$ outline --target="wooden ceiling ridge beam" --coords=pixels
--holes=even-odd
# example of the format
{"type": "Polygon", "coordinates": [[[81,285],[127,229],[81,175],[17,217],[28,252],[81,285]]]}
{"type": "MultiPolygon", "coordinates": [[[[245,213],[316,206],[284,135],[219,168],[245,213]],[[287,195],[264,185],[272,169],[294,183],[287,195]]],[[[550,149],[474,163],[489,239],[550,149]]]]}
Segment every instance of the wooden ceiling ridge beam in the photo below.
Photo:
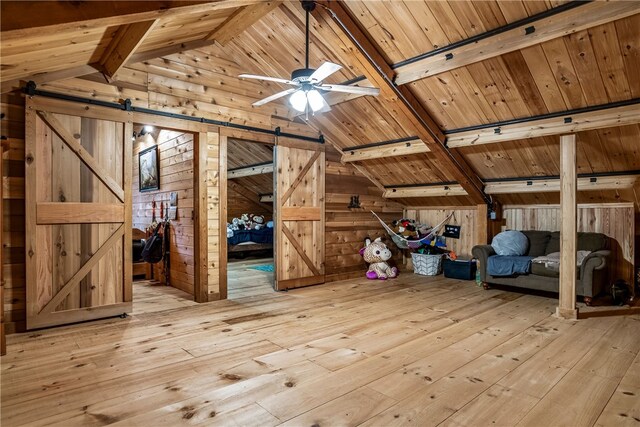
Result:
{"type": "Polygon", "coordinates": [[[512,124],[499,122],[480,126],[447,132],[447,147],[456,148],[545,136],[559,135],[604,128],[630,125],[640,123],[640,98],[630,100],[612,104],[608,104],[552,114],[534,117],[519,120],[512,124]]]}
{"type": "Polygon", "coordinates": [[[637,3],[633,1],[593,1],[589,2],[570,2],[541,13],[453,44],[406,60],[394,65],[397,75],[394,83],[401,85],[512,52],[580,31],[640,13],[637,3]]]}
{"type": "Polygon", "coordinates": [[[227,178],[231,179],[252,176],[264,174],[273,173],[274,168],[273,166],[273,162],[265,162],[257,164],[250,165],[232,169],[227,170],[227,178]]]}
{"type": "Polygon", "coordinates": [[[343,149],[343,153],[341,161],[347,163],[382,158],[424,153],[430,152],[429,148],[419,137],[411,137],[387,141],[361,146],[352,147],[343,149]]]}
{"type": "Polygon", "coordinates": [[[341,1],[332,1],[322,0],[317,2],[319,6],[312,12],[319,25],[333,30],[343,45],[340,50],[350,56],[351,63],[357,60],[359,69],[371,83],[380,88],[381,92],[379,99],[389,114],[409,132],[413,133],[429,146],[435,158],[443,165],[445,172],[451,175],[466,191],[475,204],[489,203],[490,199],[483,191],[482,182],[463,157],[454,151],[450,151],[444,144],[445,139],[444,135],[433,119],[408,87],[399,87],[393,83],[395,73],[377,48],[341,1]]]}

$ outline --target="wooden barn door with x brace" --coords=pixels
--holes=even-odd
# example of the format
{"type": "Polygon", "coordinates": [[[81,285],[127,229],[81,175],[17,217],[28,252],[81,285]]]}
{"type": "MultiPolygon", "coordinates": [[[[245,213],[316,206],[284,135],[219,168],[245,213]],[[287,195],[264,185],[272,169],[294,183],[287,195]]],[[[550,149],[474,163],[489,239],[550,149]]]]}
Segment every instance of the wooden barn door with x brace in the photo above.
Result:
{"type": "Polygon", "coordinates": [[[275,289],[282,290],[323,283],[325,279],[324,252],[324,214],[325,152],[277,145],[274,154],[275,168],[274,178],[275,198],[275,289]]]}
{"type": "Polygon", "coordinates": [[[119,315],[131,311],[132,299],[131,274],[131,192],[132,156],[131,137],[133,130],[129,112],[59,101],[36,97],[26,101],[26,195],[26,238],[27,328],[31,329],[119,315]]]}

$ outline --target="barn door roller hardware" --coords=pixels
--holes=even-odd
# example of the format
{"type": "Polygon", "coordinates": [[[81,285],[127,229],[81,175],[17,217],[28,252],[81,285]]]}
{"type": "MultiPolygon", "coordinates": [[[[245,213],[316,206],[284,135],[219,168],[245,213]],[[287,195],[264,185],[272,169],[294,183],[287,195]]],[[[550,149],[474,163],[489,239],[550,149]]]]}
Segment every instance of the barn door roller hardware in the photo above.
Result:
{"type": "Polygon", "coordinates": [[[66,101],[94,105],[102,107],[147,114],[196,122],[218,126],[240,129],[253,132],[285,137],[295,139],[322,144],[326,141],[322,135],[317,138],[296,134],[281,132],[279,126],[274,130],[261,128],[228,122],[168,112],[133,106],[130,99],[126,99],[121,103],[116,103],[86,98],[69,95],[53,92],[38,90],[35,81],[29,81],[23,89],[22,92],[31,97],[38,96],[66,101]]]}

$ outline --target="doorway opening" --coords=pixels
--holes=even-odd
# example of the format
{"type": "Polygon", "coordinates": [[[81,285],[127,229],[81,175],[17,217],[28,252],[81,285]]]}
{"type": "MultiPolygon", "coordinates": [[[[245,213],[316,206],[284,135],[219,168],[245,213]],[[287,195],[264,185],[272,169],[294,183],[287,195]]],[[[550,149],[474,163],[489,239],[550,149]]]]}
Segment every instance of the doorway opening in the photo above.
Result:
{"type": "Polygon", "coordinates": [[[193,133],[167,129],[136,122],[133,127],[132,144],[133,154],[132,171],[133,305],[135,314],[159,311],[195,304],[195,282],[196,260],[194,253],[196,236],[194,224],[194,145],[196,137],[193,133]],[[144,257],[142,251],[148,241],[153,241],[151,253],[144,257]]]}
{"type": "Polygon", "coordinates": [[[274,247],[275,240],[274,231],[274,146],[235,138],[228,138],[227,147],[227,261],[227,295],[229,299],[270,294],[274,292],[274,274],[275,270],[274,247]]]}

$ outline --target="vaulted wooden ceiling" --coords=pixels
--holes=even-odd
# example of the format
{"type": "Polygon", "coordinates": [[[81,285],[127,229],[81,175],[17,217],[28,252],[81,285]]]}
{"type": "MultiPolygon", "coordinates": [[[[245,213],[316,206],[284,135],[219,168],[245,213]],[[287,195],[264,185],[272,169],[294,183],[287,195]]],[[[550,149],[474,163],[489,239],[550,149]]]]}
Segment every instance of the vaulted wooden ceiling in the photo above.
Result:
{"type": "MultiPolygon", "coordinates": [[[[227,168],[229,171],[236,170],[241,170],[250,167],[254,167],[260,170],[260,166],[273,163],[273,147],[268,145],[255,143],[233,138],[229,138],[228,142],[227,159],[227,168]]],[[[272,172],[266,173],[258,173],[231,179],[243,187],[249,188],[259,195],[272,194],[274,185],[273,176],[272,172]]]]}
{"type": "MultiPolygon", "coordinates": [[[[606,127],[578,132],[578,173],[632,172],[640,169],[640,120],[636,102],[640,96],[640,2],[627,2],[574,4],[561,1],[489,1],[368,1],[320,2],[333,8],[342,8],[366,37],[380,64],[393,71],[397,87],[412,96],[437,128],[451,139],[457,129],[621,102],[629,102],[630,120],[606,122],[606,127]],[[479,37],[477,43],[464,44],[473,37],[479,37]],[[532,18],[519,26],[520,19],[532,18]]],[[[114,101],[130,97],[136,105],[264,127],[277,127],[307,134],[322,132],[330,143],[341,150],[419,135],[391,88],[377,97],[330,96],[333,110],[310,118],[308,123],[293,115],[285,100],[256,108],[251,103],[286,88],[275,83],[239,79],[242,72],[284,77],[304,63],[304,13],[298,2],[219,1],[215,2],[162,2],[165,8],[157,11],[133,1],[127,10],[97,2],[92,16],[76,12],[77,22],[52,21],[20,19],[8,25],[11,16],[21,9],[22,2],[2,2],[2,91],[13,88],[19,80],[34,79],[47,89],[114,101]],[[107,82],[96,70],[107,72],[105,54],[119,49],[129,53],[107,82]],[[137,46],[121,46],[122,33],[139,35],[137,46]]],[[[355,163],[383,186],[454,182],[460,175],[453,164],[459,158],[480,181],[502,178],[558,176],[559,170],[558,131],[548,135],[447,148],[453,158],[431,151],[360,161],[355,163]]],[[[345,66],[327,80],[330,84],[358,80],[355,84],[372,85],[364,76],[371,77],[361,54],[323,7],[318,7],[311,21],[311,64],[315,67],[328,60],[345,66]]],[[[583,191],[581,201],[631,200],[640,205],[640,185],[632,189],[583,191]]],[[[535,203],[558,202],[556,193],[520,193],[494,196],[504,203],[535,203]]],[[[478,201],[466,196],[399,199],[407,205],[469,205],[478,201]]]]}

